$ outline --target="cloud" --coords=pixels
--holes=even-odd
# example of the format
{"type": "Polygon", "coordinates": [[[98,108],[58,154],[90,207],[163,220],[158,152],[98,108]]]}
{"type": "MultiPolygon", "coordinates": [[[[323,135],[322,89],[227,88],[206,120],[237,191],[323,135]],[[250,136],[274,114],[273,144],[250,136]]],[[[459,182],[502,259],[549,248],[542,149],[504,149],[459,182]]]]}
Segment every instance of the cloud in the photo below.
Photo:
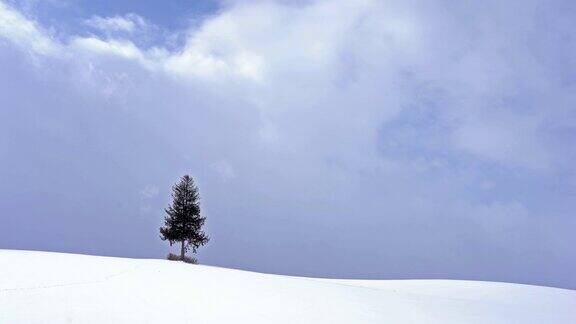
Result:
{"type": "Polygon", "coordinates": [[[146,27],[147,23],[142,17],[134,13],[130,13],[123,16],[105,17],[98,16],[94,16],[86,20],[85,19],[85,24],[93,28],[97,29],[101,31],[110,33],[117,32],[125,32],[129,33],[133,32],[137,29],[146,27]]]}
{"type": "Polygon", "coordinates": [[[538,137],[539,133],[537,121],[530,121],[524,120],[519,116],[508,116],[508,118],[496,118],[489,120],[475,120],[471,122],[464,122],[455,132],[453,136],[457,146],[471,153],[497,163],[516,165],[537,169],[549,167],[550,152],[548,152],[544,145],[538,137]]]}
{"type": "Polygon", "coordinates": [[[12,42],[24,50],[32,54],[52,55],[59,51],[59,44],[53,41],[48,33],[34,21],[29,20],[17,11],[0,1],[0,37],[4,39],[12,42]]]}
{"type": "Polygon", "coordinates": [[[69,46],[74,49],[75,49],[84,54],[106,56],[106,55],[119,57],[128,60],[133,60],[145,67],[154,68],[157,66],[156,62],[151,61],[147,54],[137,47],[132,42],[125,40],[119,40],[113,39],[109,40],[105,40],[95,37],[77,37],[72,40],[69,46]]]}
{"type": "Polygon", "coordinates": [[[158,196],[159,190],[160,189],[156,186],[152,185],[148,185],[140,192],[143,197],[148,198],[153,198],[157,196],[158,196]]]}
{"type": "Polygon", "coordinates": [[[223,181],[228,181],[233,179],[237,177],[233,167],[227,161],[223,160],[217,162],[212,164],[212,166],[215,172],[220,176],[223,181]]]}

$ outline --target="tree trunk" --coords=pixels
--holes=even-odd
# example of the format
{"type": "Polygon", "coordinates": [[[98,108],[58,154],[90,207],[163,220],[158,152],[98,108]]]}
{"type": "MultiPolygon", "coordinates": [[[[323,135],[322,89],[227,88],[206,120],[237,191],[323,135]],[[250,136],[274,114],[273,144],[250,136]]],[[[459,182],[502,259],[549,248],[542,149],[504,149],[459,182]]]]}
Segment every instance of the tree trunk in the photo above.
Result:
{"type": "Polygon", "coordinates": [[[184,260],[185,252],[185,242],[184,239],[181,243],[181,258],[182,262],[184,260]]]}

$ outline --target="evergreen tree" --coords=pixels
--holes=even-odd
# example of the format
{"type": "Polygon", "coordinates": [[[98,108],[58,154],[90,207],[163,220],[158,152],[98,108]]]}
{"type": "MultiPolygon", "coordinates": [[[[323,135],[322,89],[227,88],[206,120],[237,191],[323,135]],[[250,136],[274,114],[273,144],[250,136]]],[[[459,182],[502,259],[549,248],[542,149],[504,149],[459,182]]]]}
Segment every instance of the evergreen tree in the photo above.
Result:
{"type": "Polygon", "coordinates": [[[184,175],[177,184],[172,187],[172,203],[165,211],[167,215],[165,218],[165,225],[160,228],[160,236],[162,240],[168,240],[171,246],[177,242],[181,242],[181,252],[180,257],[183,261],[186,252],[190,247],[195,254],[198,247],[202,246],[208,242],[210,238],[201,230],[206,218],[200,215],[199,195],[198,189],[194,183],[193,178],[188,175],[184,175]]]}

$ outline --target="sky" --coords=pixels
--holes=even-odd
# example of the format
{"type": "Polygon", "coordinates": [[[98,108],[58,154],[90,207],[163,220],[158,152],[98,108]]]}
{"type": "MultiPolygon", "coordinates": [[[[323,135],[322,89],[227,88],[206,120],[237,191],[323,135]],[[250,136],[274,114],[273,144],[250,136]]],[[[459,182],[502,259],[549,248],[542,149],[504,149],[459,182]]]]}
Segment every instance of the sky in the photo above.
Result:
{"type": "Polygon", "coordinates": [[[41,250],[156,259],[178,250],[158,238],[166,206],[170,203],[170,188],[183,174],[193,175],[200,189],[202,210],[211,240],[197,255],[203,264],[282,274],[325,277],[381,279],[434,278],[503,281],[576,289],[576,54],[576,4],[572,1],[347,1],[166,1],[0,0],[0,248],[41,250]]]}

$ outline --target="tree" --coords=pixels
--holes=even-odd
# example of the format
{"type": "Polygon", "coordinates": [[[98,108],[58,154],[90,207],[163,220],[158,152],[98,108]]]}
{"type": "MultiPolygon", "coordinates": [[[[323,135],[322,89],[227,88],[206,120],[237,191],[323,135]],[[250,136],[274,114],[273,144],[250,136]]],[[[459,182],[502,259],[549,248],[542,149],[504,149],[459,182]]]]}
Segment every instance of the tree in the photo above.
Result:
{"type": "Polygon", "coordinates": [[[164,222],[164,226],[160,228],[160,238],[163,240],[168,240],[171,246],[177,242],[181,242],[181,250],[180,259],[184,260],[185,254],[190,247],[195,254],[198,247],[202,246],[208,242],[209,238],[202,229],[206,218],[200,215],[199,194],[198,189],[192,177],[188,175],[184,175],[177,184],[172,187],[172,204],[165,210],[166,214],[164,222]]]}

